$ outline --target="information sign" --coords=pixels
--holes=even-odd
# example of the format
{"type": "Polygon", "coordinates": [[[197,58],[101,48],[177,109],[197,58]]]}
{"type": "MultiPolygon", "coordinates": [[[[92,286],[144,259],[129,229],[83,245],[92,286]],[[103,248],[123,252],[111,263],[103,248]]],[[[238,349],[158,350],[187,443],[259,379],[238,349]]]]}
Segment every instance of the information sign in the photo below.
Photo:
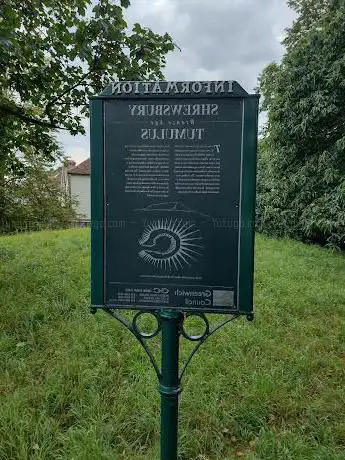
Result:
{"type": "Polygon", "coordinates": [[[248,95],[235,81],[195,82],[116,82],[109,86],[101,96],[91,99],[92,237],[92,307],[100,307],[150,310],[159,309],[177,309],[185,311],[250,314],[252,310],[255,191],[258,95],[248,95]]]}

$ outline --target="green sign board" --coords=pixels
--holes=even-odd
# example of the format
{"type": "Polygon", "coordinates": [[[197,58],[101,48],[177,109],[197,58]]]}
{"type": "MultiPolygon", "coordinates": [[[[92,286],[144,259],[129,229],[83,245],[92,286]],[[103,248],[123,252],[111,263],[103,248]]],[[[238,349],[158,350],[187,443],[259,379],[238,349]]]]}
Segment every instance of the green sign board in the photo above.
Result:
{"type": "Polygon", "coordinates": [[[147,310],[176,309],[183,311],[250,314],[252,310],[253,288],[253,264],[258,95],[249,95],[235,81],[195,82],[115,82],[91,102],[92,240],[92,307],[97,308],[121,308],[147,310]]]}

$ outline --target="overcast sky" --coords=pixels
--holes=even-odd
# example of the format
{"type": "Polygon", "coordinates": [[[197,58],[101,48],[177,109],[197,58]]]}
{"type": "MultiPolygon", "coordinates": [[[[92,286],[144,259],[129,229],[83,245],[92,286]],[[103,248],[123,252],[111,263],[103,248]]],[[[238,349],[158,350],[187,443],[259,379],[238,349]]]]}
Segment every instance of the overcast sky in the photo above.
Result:
{"type": "MultiPolygon", "coordinates": [[[[294,18],[294,14],[286,5],[286,0],[131,0],[131,5],[128,9],[126,15],[129,25],[138,22],[143,26],[149,26],[154,32],[163,33],[168,32],[180,48],[169,55],[165,75],[168,80],[236,80],[250,93],[256,85],[258,76],[267,63],[281,59],[283,48],[280,43],[286,28],[290,26],[294,18]]],[[[72,136],[65,134],[58,136],[65,154],[78,163],[89,157],[89,133],[85,136],[72,136]]]]}

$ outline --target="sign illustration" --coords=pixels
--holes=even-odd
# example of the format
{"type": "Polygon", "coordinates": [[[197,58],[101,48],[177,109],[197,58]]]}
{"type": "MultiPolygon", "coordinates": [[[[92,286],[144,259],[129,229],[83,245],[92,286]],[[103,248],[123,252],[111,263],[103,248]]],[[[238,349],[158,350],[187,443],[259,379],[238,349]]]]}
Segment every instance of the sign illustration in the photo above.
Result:
{"type": "Polygon", "coordinates": [[[145,226],[143,234],[139,240],[139,244],[142,248],[138,255],[144,260],[163,270],[178,270],[183,269],[185,265],[191,266],[191,263],[197,261],[196,256],[201,256],[201,251],[202,247],[199,243],[201,238],[200,233],[196,228],[195,225],[181,219],[165,219],[151,222],[145,226]]]}
{"type": "Polygon", "coordinates": [[[193,311],[248,314],[252,311],[255,183],[258,95],[248,95],[236,81],[212,82],[114,82],[102,94],[91,101],[92,224],[92,303],[94,307],[145,309],[178,309],[182,311],[193,311]]]}

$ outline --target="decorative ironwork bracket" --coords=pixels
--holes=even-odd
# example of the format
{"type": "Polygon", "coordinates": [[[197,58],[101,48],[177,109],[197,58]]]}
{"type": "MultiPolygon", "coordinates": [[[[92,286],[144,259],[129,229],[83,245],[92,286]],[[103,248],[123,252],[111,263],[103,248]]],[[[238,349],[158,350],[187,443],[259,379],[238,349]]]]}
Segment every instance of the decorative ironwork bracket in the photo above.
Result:
{"type": "MultiPolygon", "coordinates": [[[[148,340],[156,336],[160,333],[162,325],[161,310],[139,310],[134,316],[131,321],[119,314],[117,310],[104,307],[103,310],[117,320],[129,330],[139,342],[148,356],[157,376],[157,377],[160,382],[162,376],[160,368],[150,348],[147,343],[148,340]],[[144,315],[151,315],[156,319],[157,327],[150,333],[141,331],[138,325],[139,319],[144,315]]],[[[224,321],[211,325],[205,313],[189,312],[188,313],[184,313],[180,325],[180,335],[190,342],[196,342],[196,344],[183,365],[179,377],[180,382],[185,374],[187,368],[194,356],[201,346],[210,336],[230,322],[241,316],[238,314],[230,314],[224,321]],[[204,323],[204,331],[199,335],[190,335],[184,328],[184,320],[189,317],[199,317],[204,323]]],[[[253,315],[251,314],[246,316],[249,321],[253,320],[253,315]]],[[[90,312],[95,313],[96,309],[90,312]]]]}
{"type": "Polygon", "coordinates": [[[182,368],[180,375],[180,379],[181,381],[185,372],[193,357],[199,349],[204,342],[214,333],[230,322],[234,320],[240,316],[239,314],[229,315],[229,317],[222,322],[217,323],[211,326],[206,315],[203,313],[187,313],[185,317],[193,316],[197,316],[201,318],[204,322],[205,328],[203,333],[199,335],[189,335],[185,330],[182,323],[182,336],[190,341],[197,342],[186,361],[182,368]]]}

